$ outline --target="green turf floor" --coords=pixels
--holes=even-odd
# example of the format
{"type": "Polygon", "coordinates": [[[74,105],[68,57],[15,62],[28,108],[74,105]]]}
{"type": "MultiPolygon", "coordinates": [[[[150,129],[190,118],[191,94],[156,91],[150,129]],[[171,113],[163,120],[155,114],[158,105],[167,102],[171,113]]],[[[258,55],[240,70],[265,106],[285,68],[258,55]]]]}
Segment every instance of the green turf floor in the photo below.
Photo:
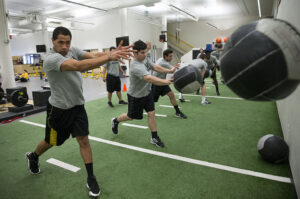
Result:
{"type": "MultiPolygon", "coordinates": [[[[105,98],[86,103],[86,108],[89,119],[90,135],[100,138],[116,142],[162,152],[258,172],[286,177],[291,177],[290,170],[288,164],[275,165],[267,163],[261,159],[256,148],[257,142],[261,136],[271,133],[282,137],[282,134],[275,103],[271,102],[254,102],[242,100],[230,99],[208,98],[213,104],[205,106],[200,105],[201,96],[185,96],[190,102],[180,103],[181,110],[189,117],[185,120],[174,117],[174,109],[162,107],[158,105],[170,105],[168,97],[162,97],[156,105],[156,113],[168,115],[164,117],[157,117],[158,133],[167,146],[161,149],[149,144],[150,134],[150,129],[141,129],[119,125],[119,135],[112,135],[110,127],[110,119],[128,110],[126,106],[108,107],[105,98]]],[[[188,198],[195,199],[201,198],[205,199],[224,198],[232,199],[248,198],[259,199],[264,198],[277,199],[285,199],[296,198],[292,184],[279,182],[256,177],[239,174],[148,154],[90,140],[94,161],[94,170],[102,190],[101,198],[152,199],[184,199],[188,198]]],[[[71,199],[86,198],[88,193],[85,187],[86,175],[85,168],[79,153],[79,148],[75,139],[70,139],[62,146],[53,148],[40,157],[41,175],[30,175],[27,170],[27,164],[24,157],[25,152],[34,150],[35,146],[44,136],[44,128],[16,121],[12,123],[0,126],[1,137],[0,142],[1,157],[0,174],[0,198],[55,198],[73,198],[71,199]],[[45,162],[50,158],[54,158],[81,168],[77,174],[45,162]]],[[[31,117],[24,118],[25,120],[45,125],[45,112],[31,117]]],[[[219,85],[222,96],[237,97],[223,85],[219,85]]],[[[213,85],[207,80],[207,96],[216,95],[213,85]]],[[[127,123],[147,126],[147,116],[142,120],[135,120],[127,123]]],[[[126,100],[126,93],[122,94],[126,100]]],[[[113,102],[117,101],[113,95],[113,102]]]]}

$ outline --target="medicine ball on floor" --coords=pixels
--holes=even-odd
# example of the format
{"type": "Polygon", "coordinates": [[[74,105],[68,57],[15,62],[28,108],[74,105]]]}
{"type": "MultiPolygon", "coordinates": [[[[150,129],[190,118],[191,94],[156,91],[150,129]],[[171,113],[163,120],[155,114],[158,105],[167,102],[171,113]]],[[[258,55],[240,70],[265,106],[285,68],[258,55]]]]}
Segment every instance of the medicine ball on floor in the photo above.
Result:
{"type": "Polygon", "coordinates": [[[175,71],[174,78],[174,85],[177,90],[182,93],[191,93],[199,89],[201,85],[202,81],[201,75],[199,70],[195,67],[191,65],[189,65],[187,66],[182,68],[176,72],[175,71]]]}
{"type": "Polygon", "coordinates": [[[296,29],[286,22],[274,19],[263,19],[247,25],[242,26],[233,33],[225,44],[221,60],[220,67],[225,83],[231,89],[238,95],[246,99],[261,101],[266,101],[283,99],[292,93],[296,88],[300,80],[300,60],[299,56],[300,42],[300,36],[296,29]]]}
{"type": "Polygon", "coordinates": [[[258,142],[257,149],[258,147],[258,151],[264,160],[265,160],[272,163],[280,163],[284,162],[288,160],[289,150],[288,146],[285,141],[281,138],[277,136],[270,134],[263,136],[258,142]]]}

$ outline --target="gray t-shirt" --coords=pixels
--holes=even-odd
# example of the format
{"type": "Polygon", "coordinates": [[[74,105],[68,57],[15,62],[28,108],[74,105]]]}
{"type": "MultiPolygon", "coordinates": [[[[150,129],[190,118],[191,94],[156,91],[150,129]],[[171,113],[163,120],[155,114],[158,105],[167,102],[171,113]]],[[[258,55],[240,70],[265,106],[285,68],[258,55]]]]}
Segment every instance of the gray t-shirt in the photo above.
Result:
{"type": "Polygon", "coordinates": [[[156,64],[152,61],[151,56],[150,50],[149,50],[146,55],[146,57],[144,61],[145,64],[147,64],[151,65],[151,68],[156,64]]]}
{"type": "Polygon", "coordinates": [[[201,72],[202,70],[206,70],[208,65],[207,64],[204,60],[200,59],[195,59],[193,60],[188,64],[193,66],[195,67],[201,72]]]}
{"type": "MultiPolygon", "coordinates": [[[[160,66],[165,68],[170,69],[173,67],[170,62],[167,61],[162,58],[159,58],[156,62],[156,64],[160,66]]],[[[166,79],[166,75],[165,73],[161,73],[156,71],[153,71],[153,75],[157,77],[162,79],[166,79]]]]}
{"type": "Polygon", "coordinates": [[[217,59],[215,56],[210,55],[210,58],[205,60],[207,61],[206,62],[208,66],[208,69],[211,70],[214,66],[218,64],[217,59]]]}
{"type": "Polygon", "coordinates": [[[111,61],[107,62],[104,66],[102,66],[107,68],[107,74],[114,75],[112,76],[119,77],[119,70],[120,62],[118,61],[111,61]]]}
{"type": "Polygon", "coordinates": [[[221,56],[221,52],[218,52],[217,50],[215,51],[214,51],[210,54],[216,57],[217,59],[218,60],[219,60],[221,56]]]}
{"type": "Polygon", "coordinates": [[[82,60],[85,52],[75,47],[71,47],[66,57],[58,53],[53,50],[46,55],[44,62],[44,66],[43,68],[47,75],[49,83],[51,90],[51,95],[49,99],[49,103],[54,106],[63,109],[67,109],[71,108],[75,106],[84,104],[84,99],[83,94],[81,73],[77,71],[61,71],[60,69],[62,63],[69,59],[82,60]]]}
{"type": "Polygon", "coordinates": [[[130,79],[130,84],[128,92],[128,94],[136,98],[139,98],[144,97],[150,94],[152,84],[148,82],[147,82],[143,79],[145,75],[150,75],[150,73],[153,67],[153,65],[145,58],[146,59],[142,62],[137,61],[139,60],[133,59],[130,65],[130,73],[129,71],[130,79]]]}

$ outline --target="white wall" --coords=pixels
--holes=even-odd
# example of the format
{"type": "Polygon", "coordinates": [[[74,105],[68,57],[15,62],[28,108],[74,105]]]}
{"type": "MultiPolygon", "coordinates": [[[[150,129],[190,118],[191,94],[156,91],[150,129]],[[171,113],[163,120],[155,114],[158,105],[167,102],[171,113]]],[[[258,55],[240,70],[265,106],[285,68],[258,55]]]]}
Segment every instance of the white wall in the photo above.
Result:
{"type": "MultiPolygon", "coordinates": [[[[300,125],[299,121],[300,115],[300,87],[299,85],[295,92],[287,98],[283,100],[277,102],[277,105],[279,116],[284,137],[288,144],[289,145],[290,153],[289,157],[290,165],[298,197],[300,196],[300,157],[299,153],[300,149],[300,125]]],[[[300,15],[299,11],[300,5],[300,0],[282,0],[280,5],[278,11],[276,18],[282,19],[287,21],[295,27],[299,33],[300,29],[300,15]]],[[[299,65],[294,67],[300,67],[299,65]]]]}
{"type": "MultiPolygon", "coordinates": [[[[196,22],[180,22],[180,39],[195,47],[206,47],[206,44],[209,43],[215,42],[216,38],[220,37],[223,38],[230,35],[235,30],[241,25],[249,23],[252,21],[257,20],[257,18],[251,17],[237,17],[239,18],[221,19],[207,20],[203,20],[196,22]],[[207,25],[206,23],[210,23],[212,25],[217,27],[218,29],[212,27],[207,25]]],[[[177,35],[176,34],[177,23],[168,23],[168,33],[173,35],[177,35]]]]}
{"type": "Polygon", "coordinates": [[[11,48],[12,56],[22,56],[29,53],[36,53],[36,45],[40,45],[44,44],[43,39],[43,33],[40,31],[41,32],[22,34],[23,35],[14,36],[11,40],[11,44],[10,42],[11,48]]]}

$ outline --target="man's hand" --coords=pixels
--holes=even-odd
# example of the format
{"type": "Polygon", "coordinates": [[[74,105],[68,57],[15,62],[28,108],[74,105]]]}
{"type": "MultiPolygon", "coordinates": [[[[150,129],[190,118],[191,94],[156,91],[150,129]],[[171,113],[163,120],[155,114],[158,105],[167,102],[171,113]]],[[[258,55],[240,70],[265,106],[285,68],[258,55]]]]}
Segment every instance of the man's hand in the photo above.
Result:
{"type": "Polygon", "coordinates": [[[179,67],[180,66],[178,62],[177,64],[173,65],[173,68],[171,69],[171,73],[174,73],[179,67]]]}
{"type": "Polygon", "coordinates": [[[103,82],[106,82],[106,77],[103,77],[103,82]]]}
{"type": "Polygon", "coordinates": [[[132,52],[136,52],[136,50],[131,50],[129,49],[133,47],[133,45],[126,46],[122,46],[123,42],[123,40],[122,40],[119,45],[115,51],[110,51],[108,54],[109,60],[112,60],[119,61],[124,64],[126,64],[121,60],[123,59],[130,60],[130,57],[134,57],[133,56],[132,52]]]}

